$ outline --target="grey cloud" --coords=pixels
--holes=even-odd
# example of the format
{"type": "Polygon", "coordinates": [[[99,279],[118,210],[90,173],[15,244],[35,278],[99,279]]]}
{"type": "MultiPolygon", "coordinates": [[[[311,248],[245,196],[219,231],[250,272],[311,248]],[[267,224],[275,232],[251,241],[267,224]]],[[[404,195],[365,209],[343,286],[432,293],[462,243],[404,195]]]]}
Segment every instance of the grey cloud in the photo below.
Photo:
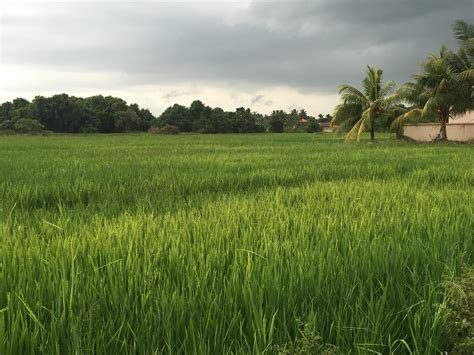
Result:
{"type": "Polygon", "coordinates": [[[258,95],[252,99],[251,102],[253,104],[260,102],[264,97],[263,95],[258,95]]]}
{"type": "MultiPolygon", "coordinates": [[[[435,0],[408,1],[374,0],[349,1],[345,0],[298,0],[273,2],[254,1],[244,10],[228,3],[165,3],[161,2],[125,3],[46,3],[38,5],[30,4],[34,11],[32,16],[5,14],[2,18],[2,62],[25,65],[46,66],[89,72],[107,72],[127,73],[128,85],[149,84],[192,83],[196,85],[213,82],[226,85],[242,84],[257,87],[287,85],[304,92],[335,92],[335,87],[341,83],[359,84],[367,64],[384,68],[386,77],[401,83],[417,70],[417,63],[445,43],[455,48],[450,28],[454,19],[463,18],[472,22],[474,10],[472,0],[441,1],[435,0]]],[[[170,100],[176,93],[167,93],[163,97],[170,100]]]]}
{"type": "Polygon", "coordinates": [[[166,100],[166,101],[170,101],[174,99],[198,93],[197,91],[179,91],[173,90],[162,95],[162,98],[166,100]]]}

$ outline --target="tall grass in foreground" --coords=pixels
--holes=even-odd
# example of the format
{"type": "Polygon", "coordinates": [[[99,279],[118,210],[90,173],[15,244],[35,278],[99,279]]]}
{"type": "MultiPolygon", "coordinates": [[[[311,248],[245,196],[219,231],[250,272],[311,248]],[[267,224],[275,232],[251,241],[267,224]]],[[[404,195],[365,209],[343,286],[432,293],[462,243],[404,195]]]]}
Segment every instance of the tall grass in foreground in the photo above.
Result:
{"type": "Polygon", "coordinates": [[[350,145],[319,135],[274,135],[212,136],[186,135],[177,137],[103,136],[28,138],[0,138],[0,217],[0,354],[131,353],[267,353],[309,351],[341,353],[438,353],[450,347],[442,333],[446,315],[445,280],[456,277],[462,266],[473,266],[473,152],[471,146],[451,144],[437,146],[405,144],[385,141],[376,146],[350,145]]]}

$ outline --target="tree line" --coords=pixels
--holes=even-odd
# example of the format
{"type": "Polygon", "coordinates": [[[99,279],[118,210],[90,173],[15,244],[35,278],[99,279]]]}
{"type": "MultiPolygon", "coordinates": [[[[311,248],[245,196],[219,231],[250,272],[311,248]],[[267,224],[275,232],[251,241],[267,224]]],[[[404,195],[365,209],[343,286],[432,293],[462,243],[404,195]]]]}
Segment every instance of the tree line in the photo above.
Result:
{"type": "Polygon", "coordinates": [[[340,85],[339,90],[341,102],[335,109],[332,124],[339,126],[338,131],[347,131],[346,140],[358,140],[365,130],[370,130],[371,140],[374,141],[376,128],[382,122],[387,125],[401,137],[403,133],[403,124],[410,122],[437,121],[441,127],[435,140],[443,141],[448,139],[446,128],[447,123],[452,119],[474,109],[474,25],[458,19],[453,25],[454,36],[458,40],[459,46],[457,52],[453,52],[443,45],[438,56],[434,54],[421,63],[421,71],[413,76],[413,81],[406,83],[397,90],[394,81],[382,82],[383,71],[369,66],[361,89],[348,85],[340,85]]]}
{"type": "Polygon", "coordinates": [[[252,111],[248,108],[241,107],[232,112],[226,111],[219,107],[213,108],[204,104],[200,100],[196,100],[188,107],[182,105],[176,104],[166,109],[155,122],[155,127],[162,127],[168,125],[175,126],[182,132],[217,133],[253,133],[272,132],[276,133],[287,132],[317,132],[321,130],[320,123],[331,121],[332,116],[328,114],[324,116],[320,113],[317,118],[308,115],[304,109],[298,110],[294,109],[288,113],[282,110],[274,110],[270,115],[265,115],[252,111]]]}
{"type": "Polygon", "coordinates": [[[58,94],[50,97],[36,96],[31,102],[23,98],[17,98],[12,101],[5,102],[0,105],[0,131],[26,133],[45,131],[60,133],[109,133],[142,132],[155,128],[162,128],[166,126],[173,126],[179,132],[220,133],[298,132],[316,132],[321,131],[320,123],[331,121],[332,116],[319,114],[317,118],[308,115],[304,108],[299,111],[295,109],[288,113],[278,109],[267,115],[263,115],[247,108],[241,107],[232,112],[226,111],[219,107],[212,108],[197,100],[191,103],[189,107],[177,104],[168,107],[160,116],[156,117],[147,109],[140,107],[137,103],[129,104],[121,98],[100,95],[83,98],[62,94],[58,94]]]}
{"type": "Polygon", "coordinates": [[[124,100],[115,97],[98,95],[85,98],[81,98],[64,94],[60,94],[49,97],[37,96],[31,102],[23,98],[17,98],[10,102],[5,102],[0,105],[0,130],[26,131],[34,127],[60,133],[108,133],[142,131],[146,131],[156,118],[149,110],[145,109],[134,103],[129,105],[124,100]]]}

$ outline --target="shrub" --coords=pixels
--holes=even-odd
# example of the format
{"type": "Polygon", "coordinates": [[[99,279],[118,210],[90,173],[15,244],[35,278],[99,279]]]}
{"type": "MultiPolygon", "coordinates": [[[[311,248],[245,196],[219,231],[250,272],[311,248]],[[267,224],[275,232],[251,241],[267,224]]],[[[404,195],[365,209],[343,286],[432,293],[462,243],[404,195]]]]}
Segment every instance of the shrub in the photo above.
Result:
{"type": "Polygon", "coordinates": [[[313,120],[308,123],[306,127],[306,132],[311,133],[321,132],[322,130],[322,129],[321,125],[317,122],[313,120]]]}
{"type": "Polygon", "coordinates": [[[455,280],[445,283],[447,298],[447,315],[445,319],[443,331],[443,338],[447,344],[449,351],[454,354],[474,354],[474,269],[471,267],[465,267],[462,271],[461,275],[455,280]]]}
{"type": "Polygon", "coordinates": [[[5,131],[9,130],[12,131],[14,130],[14,123],[16,123],[12,120],[7,120],[0,123],[0,130],[5,131]]]}
{"type": "Polygon", "coordinates": [[[179,128],[173,125],[168,125],[168,124],[160,128],[155,127],[151,127],[148,131],[149,133],[154,134],[178,134],[180,133],[179,128]]]}
{"type": "Polygon", "coordinates": [[[158,134],[159,130],[159,128],[157,127],[151,127],[148,129],[148,133],[153,134],[158,134]]]}
{"type": "Polygon", "coordinates": [[[44,125],[42,124],[38,121],[34,119],[26,118],[22,118],[17,120],[13,126],[14,130],[21,133],[41,132],[44,128],[44,125]]]}

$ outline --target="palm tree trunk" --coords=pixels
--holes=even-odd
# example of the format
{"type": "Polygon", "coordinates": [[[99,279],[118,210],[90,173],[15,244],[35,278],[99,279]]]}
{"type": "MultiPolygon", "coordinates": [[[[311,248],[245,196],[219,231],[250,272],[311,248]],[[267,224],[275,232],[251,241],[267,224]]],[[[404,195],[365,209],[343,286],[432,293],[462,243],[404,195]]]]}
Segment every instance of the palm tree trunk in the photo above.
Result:
{"type": "Polygon", "coordinates": [[[439,133],[436,139],[434,140],[439,141],[447,141],[447,131],[446,126],[449,120],[449,114],[443,114],[442,111],[439,115],[440,129],[439,133]]]}
{"type": "Polygon", "coordinates": [[[441,124],[439,136],[441,141],[446,141],[447,139],[447,133],[446,126],[446,122],[442,122],[441,124]]]}
{"type": "Polygon", "coordinates": [[[375,142],[375,138],[374,123],[374,119],[372,119],[371,122],[371,142],[373,143],[375,142]]]}

